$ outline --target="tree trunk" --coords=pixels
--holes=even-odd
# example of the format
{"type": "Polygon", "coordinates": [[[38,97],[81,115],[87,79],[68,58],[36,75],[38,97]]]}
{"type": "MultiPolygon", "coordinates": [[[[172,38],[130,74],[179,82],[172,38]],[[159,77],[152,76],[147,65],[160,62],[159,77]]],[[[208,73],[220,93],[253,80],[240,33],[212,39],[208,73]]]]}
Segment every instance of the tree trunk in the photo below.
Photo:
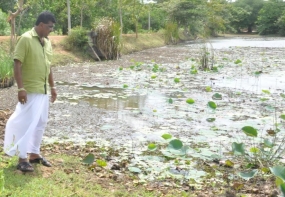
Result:
{"type": "Polygon", "coordinates": [[[83,7],[81,7],[81,14],[80,25],[81,29],[83,25],[83,7]]]}
{"type": "Polygon", "coordinates": [[[150,25],[151,27],[150,22],[150,11],[149,9],[148,16],[148,30],[150,33],[150,25]]]}
{"type": "Polygon", "coordinates": [[[67,6],[68,14],[67,12],[68,16],[68,35],[70,35],[71,29],[71,23],[70,10],[70,0],[67,0],[67,6]]]}
{"type": "Polygon", "coordinates": [[[248,33],[252,33],[252,25],[249,25],[248,28],[248,33]]]}
{"type": "Polygon", "coordinates": [[[7,22],[8,21],[10,23],[11,29],[10,46],[10,54],[12,54],[14,50],[16,42],[16,38],[15,29],[16,25],[15,22],[15,18],[19,15],[23,8],[23,1],[25,0],[19,0],[18,3],[18,8],[16,12],[12,13],[10,10],[9,15],[7,22]]]}
{"type": "Polygon", "coordinates": [[[120,19],[121,31],[121,36],[123,32],[123,25],[122,12],[122,4],[121,0],[119,0],[119,15],[120,19]]]}

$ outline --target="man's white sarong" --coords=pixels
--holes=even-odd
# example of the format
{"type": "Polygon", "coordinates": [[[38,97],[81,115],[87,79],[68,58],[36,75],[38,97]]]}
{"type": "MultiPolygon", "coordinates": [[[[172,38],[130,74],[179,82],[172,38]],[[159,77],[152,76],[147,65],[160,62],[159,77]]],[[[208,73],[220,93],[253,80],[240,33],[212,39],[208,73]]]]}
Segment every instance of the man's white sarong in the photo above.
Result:
{"type": "Polygon", "coordinates": [[[45,94],[27,94],[27,103],[23,104],[19,103],[17,104],[15,112],[11,116],[7,122],[5,131],[4,148],[5,153],[11,156],[17,155],[21,158],[27,158],[27,153],[31,153],[40,154],[40,147],[42,140],[43,133],[45,129],[48,119],[49,96],[45,94]]]}

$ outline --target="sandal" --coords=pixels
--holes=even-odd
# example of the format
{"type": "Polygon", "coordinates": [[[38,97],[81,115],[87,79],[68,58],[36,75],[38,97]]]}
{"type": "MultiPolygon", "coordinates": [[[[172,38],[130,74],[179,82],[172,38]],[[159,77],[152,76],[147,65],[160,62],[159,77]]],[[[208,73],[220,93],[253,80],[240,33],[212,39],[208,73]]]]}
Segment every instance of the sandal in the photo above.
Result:
{"type": "Polygon", "coordinates": [[[42,157],[34,159],[31,160],[30,158],[29,162],[32,163],[41,164],[47,167],[52,167],[51,163],[44,158],[45,157],[42,157]]]}
{"type": "Polygon", "coordinates": [[[25,161],[26,162],[19,162],[17,166],[17,169],[23,172],[33,172],[34,170],[34,169],[30,163],[25,161]]]}

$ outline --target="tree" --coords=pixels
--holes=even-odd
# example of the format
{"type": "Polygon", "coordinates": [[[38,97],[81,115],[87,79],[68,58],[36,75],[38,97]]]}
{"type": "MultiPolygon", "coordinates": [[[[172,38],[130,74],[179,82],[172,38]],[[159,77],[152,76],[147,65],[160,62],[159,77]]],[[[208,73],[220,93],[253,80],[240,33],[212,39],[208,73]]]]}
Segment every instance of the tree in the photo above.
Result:
{"type": "Polygon", "coordinates": [[[279,28],[279,29],[278,33],[283,36],[285,36],[285,14],[284,10],[282,14],[278,19],[277,24],[279,28]]]}
{"type": "Polygon", "coordinates": [[[243,22],[249,17],[251,13],[247,11],[243,8],[234,6],[231,6],[230,10],[231,16],[230,22],[230,26],[233,28],[234,32],[241,32],[241,28],[242,29],[245,27],[243,22]]]}
{"type": "Polygon", "coordinates": [[[266,2],[262,9],[260,10],[257,23],[258,25],[257,27],[259,34],[275,34],[279,32],[279,25],[283,24],[282,23],[282,16],[284,12],[285,4],[284,2],[276,1],[268,1],[270,2],[266,2]],[[278,21],[279,19],[279,23],[278,25],[278,21]],[[280,17],[281,15],[281,19],[280,17]]]}
{"type": "Polygon", "coordinates": [[[2,11],[8,14],[8,10],[9,11],[13,10],[17,2],[17,0],[0,0],[0,9],[2,9],[2,11]]]}
{"type": "Polygon", "coordinates": [[[67,0],[67,11],[68,25],[68,33],[70,36],[71,30],[71,21],[70,6],[70,0],[67,0]]]}
{"type": "Polygon", "coordinates": [[[185,0],[181,1],[176,1],[170,2],[170,8],[169,12],[170,18],[178,23],[180,27],[182,27],[186,30],[188,30],[191,35],[195,37],[200,33],[204,32],[205,22],[207,19],[207,17],[206,0],[185,0]]]}
{"type": "Polygon", "coordinates": [[[96,11],[96,7],[95,6],[97,1],[95,0],[73,0],[72,3],[72,7],[73,23],[80,26],[81,27],[85,27],[87,28],[91,26],[93,22],[96,11]]]}
{"type": "Polygon", "coordinates": [[[257,20],[258,14],[260,10],[263,6],[264,2],[264,0],[236,0],[233,5],[236,7],[244,9],[249,14],[247,17],[243,17],[243,20],[239,20],[240,22],[238,26],[239,26],[242,28],[247,28],[247,32],[250,33],[251,33],[256,24],[257,20]]]}
{"type": "Polygon", "coordinates": [[[9,13],[8,20],[7,20],[10,24],[11,28],[11,32],[10,45],[10,52],[11,54],[14,50],[14,48],[16,43],[16,39],[15,28],[16,24],[15,20],[18,15],[19,15],[23,8],[23,4],[24,0],[19,0],[18,4],[18,8],[14,13],[11,11],[9,11],[9,13]]]}
{"type": "Polygon", "coordinates": [[[219,32],[223,32],[228,29],[230,29],[230,20],[232,17],[231,13],[230,12],[230,7],[227,1],[225,0],[212,0],[207,2],[207,11],[208,21],[207,26],[210,34],[214,36],[219,32]]]}

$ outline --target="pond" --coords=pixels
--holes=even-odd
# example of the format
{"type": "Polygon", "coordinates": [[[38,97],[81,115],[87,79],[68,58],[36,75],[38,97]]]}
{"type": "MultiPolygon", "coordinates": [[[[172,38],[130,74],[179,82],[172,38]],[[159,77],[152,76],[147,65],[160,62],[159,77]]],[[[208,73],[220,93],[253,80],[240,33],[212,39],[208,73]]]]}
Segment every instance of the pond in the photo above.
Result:
{"type": "MultiPolygon", "coordinates": [[[[147,144],[151,142],[162,144],[166,142],[161,136],[165,134],[171,134],[174,138],[178,138],[190,147],[191,158],[196,158],[210,159],[213,154],[222,156],[230,151],[232,142],[243,142],[246,136],[241,130],[244,126],[252,126],[258,130],[259,141],[265,137],[271,139],[267,132],[273,129],[277,122],[281,133],[284,133],[284,121],[278,117],[284,113],[285,70],[284,65],[285,40],[273,38],[245,39],[233,38],[231,39],[211,39],[212,51],[214,58],[213,65],[216,70],[204,71],[199,70],[199,61],[202,51],[202,46],[199,42],[148,50],[126,56],[121,60],[109,62],[89,63],[55,68],[55,76],[58,89],[58,101],[51,106],[50,119],[44,141],[47,143],[57,141],[71,141],[79,144],[95,141],[98,146],[126,147],[124,154],[135,154],[140,158],[140,154],[147,150],[147,144]],[[215,110],[209,106],[210,100],[218,106],[215,110]],[[192,104],[186,103],[187,99],[192,99],[192,104]],[[221,96],[215,98],[216,93],[221,96]]],[[[134,166],[139,165],[140,159],[133,161],[134,166]]],[[[170,168],[168,163],[163,169],[170,168]]],[[[158,162],[158,166],[163,164],[158,162]]]]}
{"type": "MultiPolygon", "coordinates": [[[[64,89],[77,89],[78,93],[74,94],[69,92],[60,94],[57,103],[64,103],[68,102],[72,105],[76,105],[81,102],[87,102],[90,108],[108,110],[112,111],[112,113],[124,114],[121,117],[136,130],[134,135],[139,137],[138,132],[145,136],[146,130],[151,130],[152,135],[160,134],[164,132],[175,132],[189,128],[204,128],[206,125],[198,125],[202,120],[197,121],[199,117],[207,114],[217,116],[221,114],[226,115],[222,112],[210,112],[206,106],[208,100],[211,100],[211,95],[215,92],[225,93],[223,101],[218,101],[222,107],[226,103],[232,100],[241,100],[247,96],[242,93],[247,93],[254,94],[255,99],[260,99],[263,90],[270,90],[271,94],[284,92],[284,70],[280,69],[283,59],[278,55],[282,55],[282,51],[277,54],[268,57],[265,53],[271,54],[273,51],[250,47],[247,51],[253,50],[250,54],[251,58],[243,57],[246,52],[244,48],[237,47],[235,50],[244,65],[240,66],[233,63],[236,59],[231,59],[228,57],[233,51],[233,46],[265,46],[276,47],[277,43],[285,42],[285,40],[268,40],[269,38],[259,41],[238,38],[236,39],[215,39],[211,41],[214,48],[219,49],[220,61],[216,60],[220,67],[219,72],[200,72],[196,75],[189,74],[191,68],[194,64],[197,68],[197,62],[190,60],[186,60],[178,65],[165,62],[157,66],[163,71],[153,72],[153,66],[157,63],[142,63],[140,66],[140,71],[127,68],[121,70],[117,70],[113,76],[118,78],[118,83],[105,86],[101,84],[82,84],[57,81],[57,86],[63,86],[64,89]],[[194,106],[189,107],[185,101],[189,96],[197,101],[194,106]],[[142,117],[137,121],[133,119],[134,114],[138,114],[142,117]],[[205,87],[211,87],[213,93],[209,92],[205,92],[205,87]],[[166,125],[174,121],[173,129],[166,125]],[[173,81],[177,76],[180,80],[179,84],[173,81]],[[256,54],[256,49],[265,54],[264,55],[256,54]],[[168,101],[170,98],[175,102],[171,105],[168,101]],[[158,129],[160,124],[164,123],[163,129],[158,129]],[[173,67],[178,67],[180,68],[173,73],[173,67]],[[154,125],[149,128],[147,128],[151,121],[154,125]],[[262,71],[262,74],[253,74],[257,71],[262,71]],[[177,128],[174,126],[177,122],[180,126],[177,128]],[[132,124],[132,122],[141,122],[139,124],[132,124]],[[157,131],[153,133],[153,126],[157,131]],[[204,109],[204,113],[198,112],[204,109]],[[124,88],[124,84],[129,87],[124,88]],[[139,131],[137,127],[142,127],[139,131]],[[258,57],[260,62],[256,61],[258,57]]],[[[220,124],[233,125],[229,120],[221,119],[221,124],[218,118],[215,124],[218,128],[220,124]]],[[[241,116],[238,111],[227,111],[230,109],[224,109],[233,116],[241,116]]],[[[195,43],[178,46],[189,48],[197,47],[195,43]]],[[[102,77],[109,77],[102,74],[98,74],[102,77]]],[[[254,115],[255,111],[250,114],[254,115]]],[[[247,113],[251,109],[247,109],[247,113]]],[[[241,126],[240,122],[237,126],[241,126]]],[[[207,124],[206,128],[210,126],[207,124]]]]}
{"type": "MultiPolygon", "coordinates": [[[[258,47],[277,48],[284,48],[285,46],[285,39],[281,37],[277,38],[268,37],[265,37],[263,38],[220,38],[210,39],[209,42],[212,46],[214,49],[218,49],[234,47],[258,47]]],[[[189,47],[190,46],[193,44],[195,44],[200,41],[193,41],[188,43],[190,43],[189,47]]]]}

